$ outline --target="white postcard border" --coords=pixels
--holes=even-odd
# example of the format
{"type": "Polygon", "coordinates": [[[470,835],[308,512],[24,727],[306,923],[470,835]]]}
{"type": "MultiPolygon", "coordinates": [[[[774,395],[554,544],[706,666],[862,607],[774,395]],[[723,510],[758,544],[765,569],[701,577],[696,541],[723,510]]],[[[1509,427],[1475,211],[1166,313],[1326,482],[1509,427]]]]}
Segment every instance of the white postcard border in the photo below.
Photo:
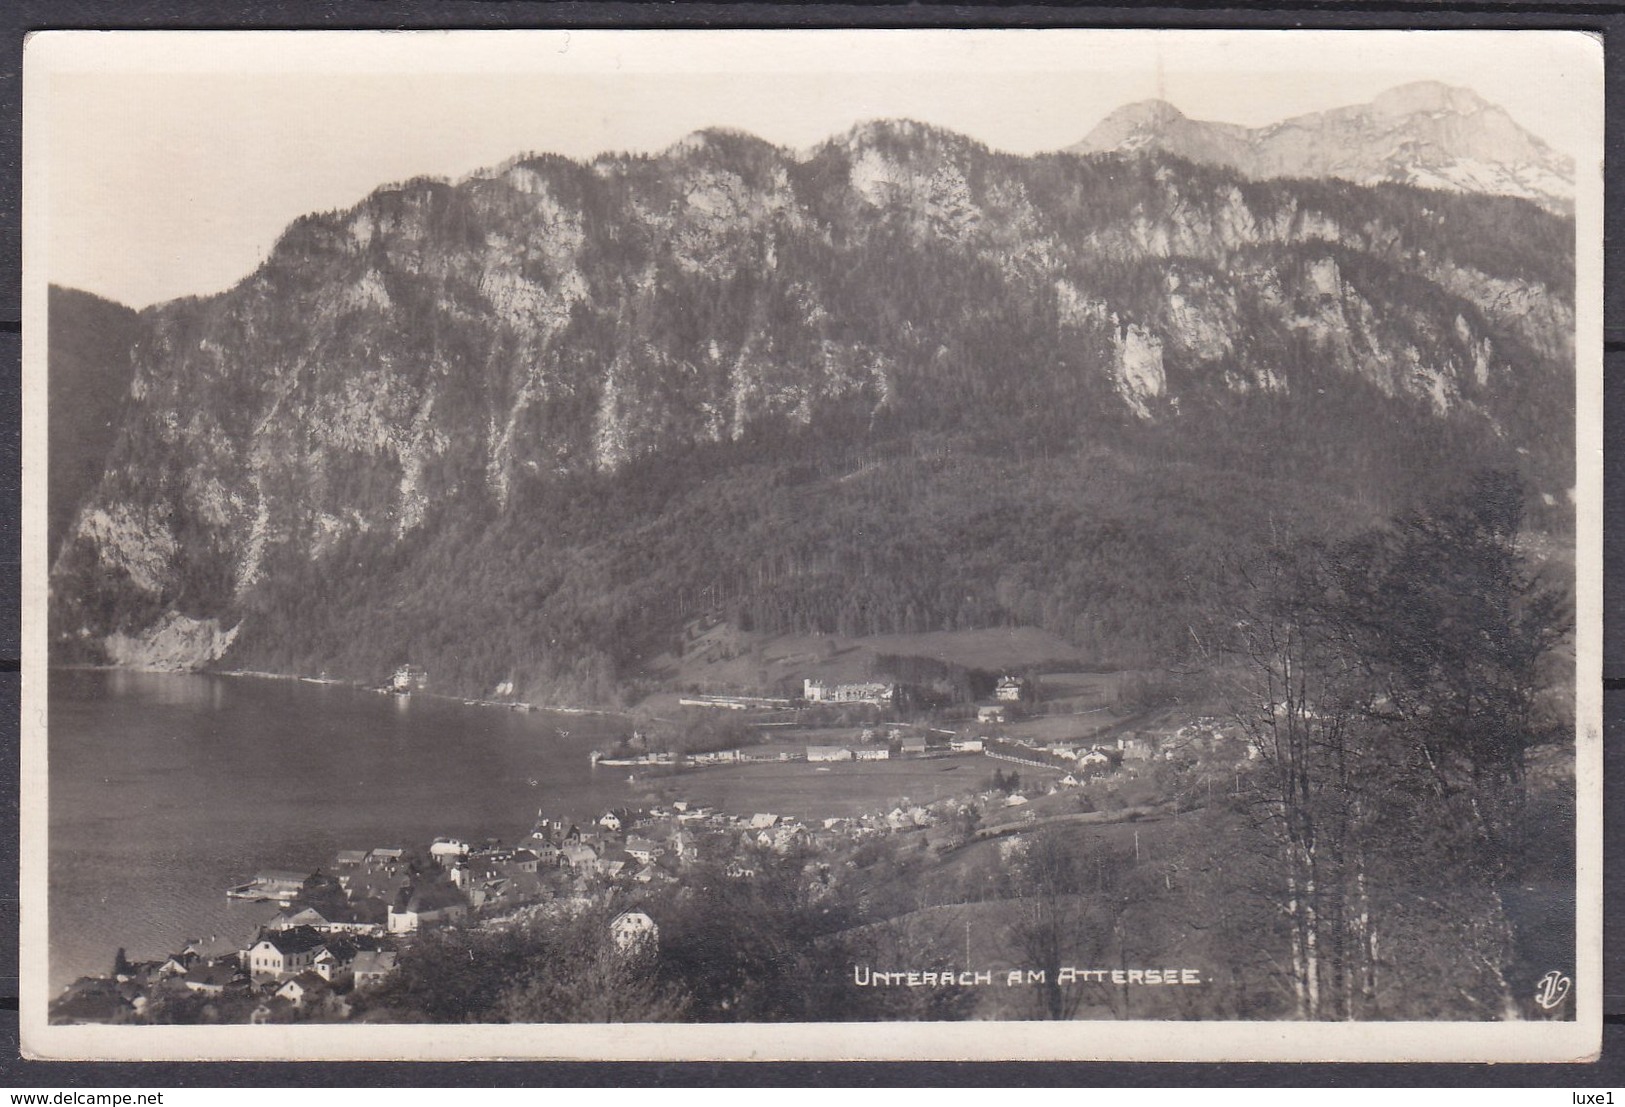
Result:
{"type": "Polygon", "coordinates": [[[1602,51],[1600,38],[1578,32],[1194,31],[469,32],[45,32],[29,38],[24,75],[22,546],[21,1031],[24,1055],[36,1059],[175,1060],[264,1059],[921,1060],[1424,1061],[1576,1061],[1594,1059],[1600,1047],[1602,1002],[1602,694],[1602,51]],[[366,39],[362,64],[371,72],[401,71],[434,39],[452,52],[441,57],[450,72],[534,55],[535,35],[573,37],[578,46],[613,35],[636,54],[683,36],[682,51],[664,51],[669,66],[712,67],[751,35],[796,36],[807,65],[891,54],[901,35],[976,59],[978,37],[1026,36],[1036,59],[1053,59],[1063,36],[1160,35],[1175,39],[1226,36],[1227,66],[1237,66],[1247,43],[1290,34],[1297,45],[1326,36],[1358,36],[1375,57],[1386,42],[1423,35],[1446,49],[1472,49],[1472,36],[1517,34],[1573,67],[1587,93],[1572,104],[1591,140],[1577,161],[1577,745],[1578,814],[1576,1020],[1562,1023],[1470,1024],[1441,1022],[1380,1024],[1071,1022],[781,1024],[276,1026],[49,1026],[47,1016],[48,819],[46,654],[46,229],[49,224],[50,186],[42,171],[52,136],[45,126],[52,74],[111,66],[139,72],[174,64],[187,39],[212,33],[225,54],[247,50],[268,66],[330,65],[366,39]],[[387,36],[398,55],[376,51],[387,36]]]}

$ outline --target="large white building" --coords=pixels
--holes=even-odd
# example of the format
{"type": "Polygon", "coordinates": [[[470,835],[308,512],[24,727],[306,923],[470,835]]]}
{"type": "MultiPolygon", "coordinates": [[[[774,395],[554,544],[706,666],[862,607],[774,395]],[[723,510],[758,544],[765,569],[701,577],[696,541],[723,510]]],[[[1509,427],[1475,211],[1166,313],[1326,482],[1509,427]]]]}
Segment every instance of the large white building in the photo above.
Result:
{"type": "Polygon", "coordinates": [[[897,701],[897,685],[887,682],[864,682],[845,684],[830,684],[809,678],[804,680],[803,698],[810,703],[865,703],[879,705],[891,705],[897,701]]]}
{"type": "Polygon", "coordinates": [[[854,759],[854,754],[852,749],[844,747],[822,746],[808,746],[806,753],[808,762],[823,762],[850,761],[854,759]]]}
{"type": "Polygon", "coordinates": [[[650,916],[640,911],[629,911],[616,916],[609,924],[611,937],[619,952],[630,953],[646,948],[651,950],[658,944],[658,926],[650,916]]]}
{"type": "Polygon", "coordinates": [[[999,680],[995,689],[995,698],[1000,701],[1013,702],[1021,700],[1026,690],[1026,682],[1020,678],[1006,675],[999,680]]]}

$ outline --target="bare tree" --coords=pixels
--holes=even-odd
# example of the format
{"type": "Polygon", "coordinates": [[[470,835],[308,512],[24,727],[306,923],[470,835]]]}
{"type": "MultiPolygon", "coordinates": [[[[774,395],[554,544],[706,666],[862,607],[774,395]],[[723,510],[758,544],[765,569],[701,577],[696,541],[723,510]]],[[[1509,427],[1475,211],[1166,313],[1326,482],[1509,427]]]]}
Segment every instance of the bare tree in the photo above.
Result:
{"type": "Polygon", "coordinates": [[[1370,770],[1376,765],[1369,734],[1360,732],[1364,689],[1358,668],[1318,600],[1327,590],[1320,550],[1310,547],[1291,552],[1277,551],[1244,577],[1247,599],[1228,633],[1232,651],[1243,663],[1232,694],[1232,712],[1263,767],[1255,776],[1253,811],[1279,858],[1279,905],[1289,924],[1291,979],[1297,1016],[1307,1019],[1358,1017],[1375,996],[1378,939],[1369,897],[1363,844],[1368,813],[1365,795],[1370,770]]]}
{"type": "Polygon", "coordinates": [[[1423,509],[1332,549],[1305,542],[1279,546],[1238,576],[1240,598],[1220,636],[1228,645],[1232,712],[1253,746],[1259,769],[1251,774],[1251,810],[1278,860],[1278,906],[1289,925],[1289,968],[1297,1015],[1307,1019],[1394,1016],[1386,997],[1407,1004],[1402,990],[1385,988],[1386,967],[1402,959],[1413,982],[1426,977],[1477,1016],[1500,1014],[1511,1001],[1504,967],[1513,957],[1514,933],[1499,891],[1520,864],[1526,751],[1545,736],[1538,708],[1546,681],[1541,658],[1567,631],[1564,604],[1530,579],[1518,550],[1519,494],[1510,479],[1489,473],[1464,500],[1423,509]]]}

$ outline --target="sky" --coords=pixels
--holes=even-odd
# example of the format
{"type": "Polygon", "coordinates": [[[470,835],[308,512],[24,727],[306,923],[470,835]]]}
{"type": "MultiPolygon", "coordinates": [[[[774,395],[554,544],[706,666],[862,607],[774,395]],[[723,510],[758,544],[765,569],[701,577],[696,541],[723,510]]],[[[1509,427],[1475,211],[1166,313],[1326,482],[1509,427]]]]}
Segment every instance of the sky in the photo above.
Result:
{"type": "Polygon", "coordinates": [[[1070,146],[1123,103],[1161,96],[1192,117],[1258,126],[1308,112],[1362,102],[1395,85],[1425,79],[1471,88],[1565,154],[1601,150],[1601,47],[1575,34],[1531,32],[934,31],[514,32],[60,32],[31,36],[25,54],[25,276],[88,290],[134,307],[227,289],[259,265],[290,221],[305,213],[351,207],[379,185],[425,175],[455,179],[534,150],[586,159],[605,151],[657,151],[702,127],[727,126],[800,150],[871,118],[909,118],[955,130],[1010,153],[1032,153],[1070,146]]]}

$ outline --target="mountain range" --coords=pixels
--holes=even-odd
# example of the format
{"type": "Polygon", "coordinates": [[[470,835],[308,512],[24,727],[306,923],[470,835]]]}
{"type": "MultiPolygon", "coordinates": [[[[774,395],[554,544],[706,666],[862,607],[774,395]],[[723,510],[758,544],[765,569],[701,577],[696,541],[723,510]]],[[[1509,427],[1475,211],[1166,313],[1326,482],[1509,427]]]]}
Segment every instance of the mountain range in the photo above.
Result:
{"type": "MultiPolygon", "coordinates": [[[[227,293],[160,304],[136,316],[128,346],[109,351],[55,336],[110,332],[107,306],[62,291],[52,297],[52,379],[88,381],[80,361],[127,380],[111,445],[98,446],[52,411],[53,497],[75,496],[52,569],[52,658],[165,667],[216,665],[378,679],[401,662],[425,665],[439,689],[477,695],[507,681],[542,702],[624,701],[655,685],[696,617],[726,618],[745,628],[857,635],[1020,624],[1060,633],[1099,664],[1152,664],[1185,649],[1191,619],[1224,591],[1227,556],[1285,528],[1325,536],[1365,524],[1486,467],[1515,468],[1529,487],[1534,525],[1564,537],[1573,478],[1574,226],[1556,201],[1533,203],[1351,149],[1336,167],[1319,164],[1333,137],[1287,143],[1135,106],[1106,120],[1077,151],[1022,158],[907,120],[865,124],[799,154],[733,131],[703,131],[656,155],[527,156],[456,183],[424,179],[384,186],[353,207],[296,220],[259,269],[227,293]],[[106,456],[94,488],[54,483],[69,448],[106,456]],[[1404,183],[1345,179],[1344,164],[1412,174],[1404,183]]],[[[1476,106],[1461,127],[1434,118],[1472,105],[1400,89],[1432,139],[1409,149],[1483,159],[1500,111],[1476,106]]],[[[1325,114],[1326,134],[1364,135],[1375,108],[1325,114]]]]}
{"type": "Polygon", "coordinates": [[[1258,128],[1192,119],[1164,100],[1149,100],[1123,106],[1103,120],[1084,140],[1068,149],[1079,154],[1157,150],[1201,163],[1228,167],[1251,178],[1336,178],[1363,184],[1391,182],[1462,192],[1519,196],[1561,213],[1573,212],[1574,162],[1519,126],[1504,110],[1467,89],[1426,81],[1395,87],[1369,103],[1299,116],[1258,128]]]}

